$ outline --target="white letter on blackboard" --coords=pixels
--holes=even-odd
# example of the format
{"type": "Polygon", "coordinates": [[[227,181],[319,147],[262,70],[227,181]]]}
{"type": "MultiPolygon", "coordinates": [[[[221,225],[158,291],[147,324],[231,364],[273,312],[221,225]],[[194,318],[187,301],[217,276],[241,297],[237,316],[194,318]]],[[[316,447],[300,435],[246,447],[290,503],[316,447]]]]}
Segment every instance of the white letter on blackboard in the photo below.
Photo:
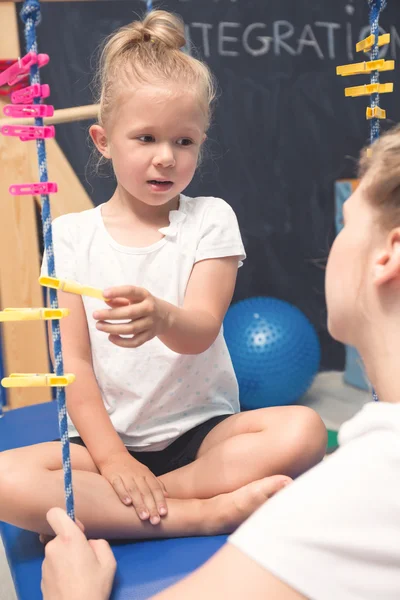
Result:
{"type": "Polygon", "coordinates": [[[391,53],[393,58],[397,58],[397,49],[396,51],[397,46],[400,46],[400,37],[395,26],[391,26],[391,53]]]}
{"type": "Polygon", "coordinates": [[[212,29],[213,25],[208,23],[199,23],[195,22],[197,23],[191,23],[191,26],[199,28],[202,30],[202,33],[203,53],[205,57],[210,57],[210,47],[208,31],[212,29]]]}
{"type": "Polygon", "coordinates": [[[341,27],[340,23],[326,22],[314,22],[317,27],[327,27],[327,36],[328,52],[329,58],[334,59],[335,57],[335,47],[334,30],[340,29],[341,27]]]}
{"type": "Polygon", "coordinates": [[[317,55],[321,59],[325,58],[320,48],[310,25],[305,25],[298,42],[297,54],[301,54],[303,50],[304,46],[314,47],[317,55]]]}
{"type": "Polygon", "coordinates": [[[296,54],[296,50],[281,40],[287,39],[293,35],[294,31],[294,27],[290,22],[283,20],[279,20],[273,23],[273,27],[274,49],[275,54],[280,55],[280,47],[284,48],[289,54],[294,55],[296,54]],[[280,29],[283,25],[286,29],[281,34],[280,29]]]}
{"type": "Polygon", "coordinates": [[[246,28],[243,34],[243,45],[246,51],[253,56],[260,56],[268,53],[270,48],[271,37],[267,36],[256,36],[257,41],[261,42],[260,47],[254,48],[249,45],[249,37],[252,32],[256,29],[265,29],[266,27],[265,23],[253,23],[246,28]]]}
{"type": "Polygon", "coordinates": [[[185,53],[191,55],[191,40],[190,29],[188,25],[186,23],[184,26],[185,34],[186,46],[185,44],[184,51],[185,53]]]}
{"type": "Polygon", "coordinates": [[[224,42],[228,41],[229,42],[238,42],[238,38],[236,37],[225,36],[225,27],[237,28],[241,26],[240,23],[224,22],[219,22],[219,33],[218,48],[220,56],[238,56],[239,52],[235,50],[228,50],[224,49],[224,42]]]}
{"type": "Polygon", "coordinates": [[[346,40],[347,52],[348,60],[354,60],[353,45],[353,37],[352,26],[350,22],[346,22],[346,40]]]}

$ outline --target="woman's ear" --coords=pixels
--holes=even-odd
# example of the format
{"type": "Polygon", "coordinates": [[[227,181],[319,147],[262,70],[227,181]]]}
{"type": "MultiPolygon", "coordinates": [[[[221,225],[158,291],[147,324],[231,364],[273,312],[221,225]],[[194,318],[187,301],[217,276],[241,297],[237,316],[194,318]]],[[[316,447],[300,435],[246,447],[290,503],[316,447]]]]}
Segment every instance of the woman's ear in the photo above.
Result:
{"type": "Polygon", "coordinates": [[[108,139],[104,128],[97,124],[90,126],[89,133],[96,147],[101,154],[107,159],[111,159],[111,155],[110,153],[108,139]]]}
{"type": "Polygon", "coordinates": [[[390,232],[386,248],[378,254],[374,267],[374,282],[377,287],[396,279],[400,279],[400,228],[396,228],[390,232]]]}

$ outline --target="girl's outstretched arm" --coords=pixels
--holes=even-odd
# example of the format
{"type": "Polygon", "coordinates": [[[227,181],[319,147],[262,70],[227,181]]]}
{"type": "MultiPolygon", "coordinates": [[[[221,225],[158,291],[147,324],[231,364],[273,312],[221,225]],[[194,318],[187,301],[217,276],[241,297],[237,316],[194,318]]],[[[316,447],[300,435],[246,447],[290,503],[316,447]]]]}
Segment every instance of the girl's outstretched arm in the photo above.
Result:
{"type": "Polygon", "coordinates": [[[238,267],[238,257],[228,257],[200,261],[194,265],[185,296],[183,307],[181,308],[165,303],[165,309],[167,313],[167,325],[164,333],[159,336],[160,340],[171,349],[176,352],[184,354],[198,354],[208,349],[215,340],[221,328],[223,320],[231,302],[236,282],[238,267]]]}
{"type": "Polygon", "coordinates": [[[157,336],[169,348],[179,354],[199,354],[207,350],[216,339],[220,331],[223,319],[232,299],[238,270],[238,256],[203,260],[194,265],[187,288],[183,305],[179,307],[154,296],[145,289],[132,286],[122,286],[104,290],[104,295],[109,301],[110,309],[96,310],[93,316],[98,321],[97,328],[110,335],[110,341],[121,347],[136,348],[157,336]]]}

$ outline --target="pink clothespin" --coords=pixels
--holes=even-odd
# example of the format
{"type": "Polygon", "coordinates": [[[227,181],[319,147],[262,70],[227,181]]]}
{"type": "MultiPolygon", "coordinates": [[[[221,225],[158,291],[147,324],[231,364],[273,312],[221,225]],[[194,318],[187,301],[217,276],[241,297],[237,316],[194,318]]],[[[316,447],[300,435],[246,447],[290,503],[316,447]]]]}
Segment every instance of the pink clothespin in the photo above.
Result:
{"type": "Polygon", "coordinates": [[[16,62],[16,59],[0,59],[0,71],[3,71],[7,69],[8,67],[16,62]]]}
{"type": "Polygon", "coordinates": [[[37,54],[33,52],[30,52],[23,57],[19,59],[16,63],[12,65],[0,74],[0,86],[7,84],[9,85],[13,85],[18,82],[19,79],[29,73],[31,66],[37,63],[39,68],[45,65],[49,62],[49,56],[46,54],[37,54]]]}
{"type": "Polygon", "coordinates": [[[58,192],[58,187],[56,183],[50,182],[41,182],[43,183],[23,184],[18,185],[16,184],[10,186],[9,189],[10,194],[14,196],[25,195],[40,195],[54,193],[58,192]]]}
{"type": "Polygon", "coordinates": [[[50,117],[54,115],[54,107],[50,105],[43,105],[39,104],[35,105],[20,105],[6,105],[3,109],[4,115],[16,118],[43,117],[50,117]]]}
{"type": "Polygon", "coordinates": [[[55,135],[55,130],[54,126],[22,126],[5,125],[0,128],[0,131],[3,135],[8,136],[19,137],[21,141],[26,141],[38,139],[42,139],[53,138],[55,135]]]}
{"type": "Polygon", "coordinates": [[[47,98],[50,94],[50,90],[49,85],[45,84],[42,85],[38,84],[34,84],[34,85],[26,87],[20,90],[14,91],[11,95],[11,102],[14,104],[30,104],[36,98],[47,98]]]}

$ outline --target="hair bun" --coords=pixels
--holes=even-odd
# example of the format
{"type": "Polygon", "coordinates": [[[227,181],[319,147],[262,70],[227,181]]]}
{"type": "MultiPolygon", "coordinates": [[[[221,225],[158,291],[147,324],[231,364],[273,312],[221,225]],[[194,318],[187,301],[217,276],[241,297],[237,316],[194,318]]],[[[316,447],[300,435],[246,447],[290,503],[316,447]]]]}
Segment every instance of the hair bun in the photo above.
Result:
{"type": "Polygon", "coordinates": [[[179,49],[185,46],[186,43],[184,25],[183,21],[177,16],[168,12],[160,10],[156,10],[150,12],[144,19],[142,23],[142,41],[162,44],[171,49],[179,49]]]}

